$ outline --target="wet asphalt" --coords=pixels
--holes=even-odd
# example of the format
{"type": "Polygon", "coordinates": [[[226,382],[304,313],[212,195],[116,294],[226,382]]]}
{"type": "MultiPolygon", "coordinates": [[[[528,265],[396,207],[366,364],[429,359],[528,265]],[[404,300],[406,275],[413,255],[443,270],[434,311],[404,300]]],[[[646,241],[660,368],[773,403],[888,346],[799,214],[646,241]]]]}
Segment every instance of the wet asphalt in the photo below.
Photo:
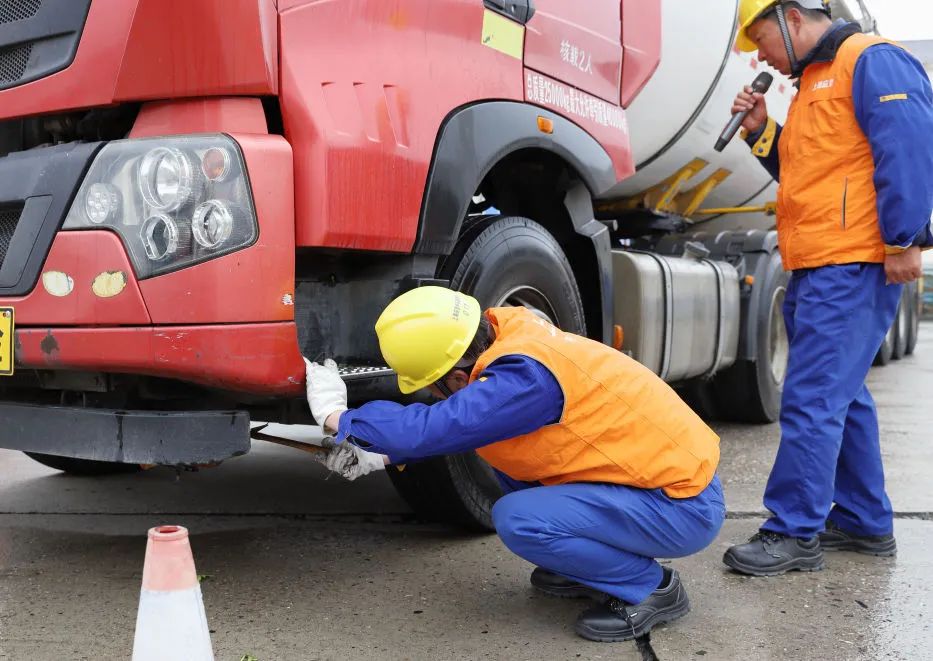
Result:
{"type": "MultiPolygon", "coordinates": [[[[165,523],[188,526],[217,659],[240,661],[247,654],[261,661],[328,659],[641,659],[633,643],[599,644],[576,638],[571,625],[586,602],[557,600],[534,592],[527,582],[532,566],[509,553],[494,535],[467,535],[443,526],[417,523],[382,473],[351,483],[327,475],[320,466],[294,450],[255,443],[253,453],[213,469],[179,475],[169,468],[110,478],[79,478],[62,475],[12,451],[0,450],[0,660],[129,659],[132,643],[148,527],[165,523]]],[[[916,355],[871,371],[870,386],[878,405],[889,490],[897,515],[898,557],[886,560],[847,553],[828,554],[825,571],[756,580],[729,573],[719,561],[726,547],[751,535],[764,515],[760,497],[779,441],[779,426],[715,425],[722,436],[722,475],[730,516],[717,540],[701,554],[670,563],[682,573],[693,607],[690,616],[654,631],[653,646],[660,660],[678,659],[933,659],[933,442],[933,405],[933,324],[924,324],[916,355]]],[[[185,658],[167,637],[165,659],[185,658]]],[[[313,436],[314,430],[293,430],[298,437],[313,436]]]]}

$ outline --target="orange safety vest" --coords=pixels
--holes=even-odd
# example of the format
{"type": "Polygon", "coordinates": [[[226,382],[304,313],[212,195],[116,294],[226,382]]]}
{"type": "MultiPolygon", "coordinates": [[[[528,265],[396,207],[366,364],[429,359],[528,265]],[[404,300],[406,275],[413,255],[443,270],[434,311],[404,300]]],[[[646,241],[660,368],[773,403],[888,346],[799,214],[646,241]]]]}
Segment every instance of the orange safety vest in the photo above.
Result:
{"type": "Polygon", "coordinates": [[[496,340],[480,357],[470,378],[474,382],[488,365],[504,355],[525,355],[541,363],[554,375],[564,394],[564,411],[559,421],[528,434],[480,448],[478,454],[495,468],[518,480],[553,485],[574,482],[597,482],[621,484],[646,489],[662,488],[672,498],[689,498],[702,492],[713,478],[719,459],[719,437],[690,409],[668,385],[640,363],[607,346],[587,338],[563,332],[526,309],[519,307],[490,309],[485,313],[496,333],[496,340]]]}
{"type": "Polygon", "coordinates": [[[858,262],[882,263],[885,259],[885,249],[880,230],[874,181],[874,163],[871,147],[856,118],[852,89],[855,66],[863,51],[873,45],[890,41],[858,33],[844,40],[832,62],[810,64],[800,78],[800,90],[793,101],[779,143],[781,183],[778,192],[777,223],[779,243],[785,271],[858,262]]]}

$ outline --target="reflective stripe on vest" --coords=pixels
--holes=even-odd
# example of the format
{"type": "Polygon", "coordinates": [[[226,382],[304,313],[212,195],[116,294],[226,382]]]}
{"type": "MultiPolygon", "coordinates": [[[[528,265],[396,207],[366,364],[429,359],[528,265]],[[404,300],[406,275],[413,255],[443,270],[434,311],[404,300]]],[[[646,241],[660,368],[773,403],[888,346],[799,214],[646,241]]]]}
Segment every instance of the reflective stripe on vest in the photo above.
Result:
{"type": "Polygon", "coordinates": [[[564,394],[564,410],[561,420],[529,434],[483,447],[477,452],[491,465],[515,479],[552,485],[573,482],[607,482],[648,489],[663,488],[669,497],[684,498],[697,495],[712,481],[719,459],[719,438],[663,381],[641,364],[601,343],[561,331],[524,308],[498,308],[485,313],[497,333],[493,345],[479,358],[470,380],[476,380],[488,364],[505,355],[524,355],[539,361],[554,375],[564,394]]]}
{"type": "Polygon", "coordinates": [[[777,221],[780,249],[785,270],[791,270],[857,262],[883,262],[886,256],[878,222],[876,192],[874,185],[874,163],[871,147],[856,118],[853,97],[853,79],[856,63],[866,48],[889,41],[858,33],[843,41],[833,62],[810,64],[800,80],[800,90],[793,101],[779,142],[781,179],[778,195],[777,221]]]}

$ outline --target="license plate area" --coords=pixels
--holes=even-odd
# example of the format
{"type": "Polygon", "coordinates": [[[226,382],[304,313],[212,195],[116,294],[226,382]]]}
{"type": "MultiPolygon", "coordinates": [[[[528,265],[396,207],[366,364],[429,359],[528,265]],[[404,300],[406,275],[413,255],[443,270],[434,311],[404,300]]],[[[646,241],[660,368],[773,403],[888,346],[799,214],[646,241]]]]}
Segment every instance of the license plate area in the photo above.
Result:
{"type": "Polygon", "coordinates": [[[15,343],[14,338],[14,309],[11,307],[0,307],[0,376],[11,376],[14,371],[14,347],[15,343]]]}

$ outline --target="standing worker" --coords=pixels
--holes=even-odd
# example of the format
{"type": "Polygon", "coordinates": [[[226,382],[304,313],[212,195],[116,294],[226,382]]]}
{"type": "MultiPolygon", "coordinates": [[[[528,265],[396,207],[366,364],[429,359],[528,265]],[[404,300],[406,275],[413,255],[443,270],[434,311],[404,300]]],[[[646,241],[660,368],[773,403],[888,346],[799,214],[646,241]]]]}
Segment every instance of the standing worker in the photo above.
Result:
{"type": "Polygon", "coordinates": [[[677,572],[661,566],[654,558],[688,556],[706,547],[716,537],[724,518],[724,504],[718,476],[719,439],[660,378],[627,356],[593,340],[566,333],[522,307],[492,309],[483,314],[476,299],[443,287],[422,287],[401,295],[384,310],[375,327],[385,362],[396,371],[401,392],[408,394],[426,388],[441,400],[431,406],[378,401],[347,411],[346,388],[332,361],[308,364],[308,399],[314,419],[336,438],[326,465],[350,479],[395,463],[474,450],[497,470],[507,494],[495,504],[492,515],[497,532],[509,550],[538,566],[531,575],[532,585],[546,593],[565,597],[608,596],[604,603],[582,612],[575,627],[578,634],[593,641],[614,642],[640,637],[656,625],[679,618],[689,611],[689,600],[677,572]]]}
{"type": "Polygon", "coordinates": [[[862,34],[859,25],[833,20],[821,0],[741,0],[737,47],[744,52],[758,51],[758,59],[799,82],[784,128],[768,117],[765,99],[748,88],[737,96],[732,112],[750,111],[743,125],[754,154],[779,183],[777,225],[784,269],[792,273],[783,307],[790,348],[780,421],[783,436],[763,499],[772,516],[747,543],[729,548],[724,557],[725,564],[741,573],[767,577],[793,570],[815,571],[824,567],[823,549],[846,550],[881,556],[896,554],[891,505],[885,491],[875,404],[863,381],[895,316],[903,286],[921,275],[921,248],[933,245],[930,222],[933,205],[933,95],[928,77],[920,63],[902,48],[883,39],[862,34]]]}

